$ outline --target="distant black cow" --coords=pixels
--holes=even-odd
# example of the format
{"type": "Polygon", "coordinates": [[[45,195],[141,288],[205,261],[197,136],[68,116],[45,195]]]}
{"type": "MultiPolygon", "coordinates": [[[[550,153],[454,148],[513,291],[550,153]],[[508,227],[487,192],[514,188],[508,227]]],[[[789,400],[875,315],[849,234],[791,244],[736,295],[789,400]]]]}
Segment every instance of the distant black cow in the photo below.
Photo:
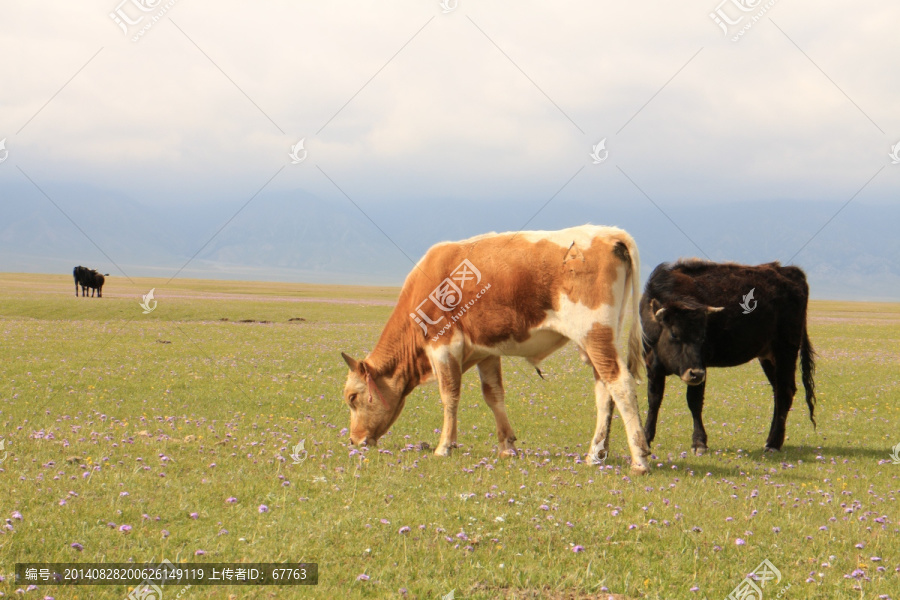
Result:
{"type": "Polygon", "coordinates": [[[695,454],[703,454],[707,448],[707,435],[702,422],[702,413],[707,367],[730,367],[758,359],[774,391],[774,414],[765,450],[780,450],[784,441],[786,420],[796,391],[795,372],[799,352],[809,417],[815,427],[814,354],[807,332],[806,316],[809,291],[803,270],[793,266],[783,267],[777,262],[754,266],[693,260],[659,264],[650,276],[639,308],[644,332],[645,360],[648,372],[648,413],[645,430],[648,443],[653,440],[667,374],[678,374],[687,385],[687,400],[694,422],[692,447],[695,454]]]}
{"type": "Polygon", "coordinates": [[[91,289],[91,298],[96,291],[97,297],[102,297],[102,288],[105,282],[105,276],[95,270],[80,266],[76,266],[73,271],[73,276],[75,280],[76,292],[76,297],[78,294],[78,287],[81,286],[82,290],[82,296],[87,296],[87,289],[91,289]]]}
{"type": "Polygon", "coordinates": [[[91,296],[93,297],[95,290],[98,297],[102,297],[102,288],[105,282],[105,276],[102,274],[94,270],[90,272],[91,282],[89,286],[91,289],[91,296]]]}
{"type": "Polygon", "coordinates": [[[73,270],[73,274],[75,285],[76,298],[78,296],[79,286],[83,287],[82,288],[82,296],[84,296],[87,287],[86,280],[86,274],[91,271],[85,267],[78,265],[73,270]]]}

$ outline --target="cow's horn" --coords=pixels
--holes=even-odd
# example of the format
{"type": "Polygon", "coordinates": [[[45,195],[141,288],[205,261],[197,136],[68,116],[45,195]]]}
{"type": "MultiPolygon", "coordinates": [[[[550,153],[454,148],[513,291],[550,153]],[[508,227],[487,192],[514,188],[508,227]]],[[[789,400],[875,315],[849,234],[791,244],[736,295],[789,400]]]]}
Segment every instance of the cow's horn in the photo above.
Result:
{"type": "Polygon", "coordinates": [[[711,314],[712,313],[716,313],[720,312],[724,310],[724,307],[713,307],[709,306],[711,307],[707,307],[707,312],[711,314]]]}
{"type": "Polygon", "coordinates": [[[357,361],[345,353],[341,352],[342,357],[350,369],[355,371],[358,367],[358,361],[357,361]]]}

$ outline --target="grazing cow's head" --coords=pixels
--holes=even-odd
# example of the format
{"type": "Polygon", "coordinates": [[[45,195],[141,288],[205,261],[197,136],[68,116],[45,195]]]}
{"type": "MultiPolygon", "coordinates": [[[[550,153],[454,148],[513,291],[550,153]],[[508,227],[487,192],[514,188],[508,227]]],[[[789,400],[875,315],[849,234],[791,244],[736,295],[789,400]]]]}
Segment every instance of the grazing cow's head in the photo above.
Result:
{"type": "Polygon", "coordinates": [[[343,393],[345,401],[351,409],[350,440],[352,444],[359,445],[364,443],[368,446],[375,446],[379,438],[385,434],[399,415],[404,405],[404,398],[401,391],[393,389],[391,381],[387,377],[379,376],[365,360],[358,361],[343,353],[341,354],[350,369],[343,393]]]}
{"type": "Polygon", "coordinates": [[[658,358],[668,371],[679,375],[687,385],[698,385],[704,382],[706,374],[702,350],[706,338],[708,315],[722,311],[724,307],[711,307],[695,303],[673,302],[662,305],[655,299],[651,299],[650,308],[653,320],[660,325],[660,334],[654,349],[658,358]]]}

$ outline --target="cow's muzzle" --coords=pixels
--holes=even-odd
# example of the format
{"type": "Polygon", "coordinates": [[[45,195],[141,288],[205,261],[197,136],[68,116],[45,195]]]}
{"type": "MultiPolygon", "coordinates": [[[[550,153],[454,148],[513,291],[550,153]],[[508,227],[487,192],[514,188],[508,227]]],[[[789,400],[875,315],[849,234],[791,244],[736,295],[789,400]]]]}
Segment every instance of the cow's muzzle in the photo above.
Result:
{"type": "Polygon", "coordinates": [[[375,447],[377,444],[377,438],[371,437],[367,437],[363,439],[359,440],[354,440],[351,436],[349,440],[352,445],[356,446],[360,446],[375,447]]]}
{"type": "Polygon", "coordinates": [[[705,381],[705,369],[688,369],[683,373],[681,377],[684,382],[689,385],[699,385],[705,381]]]}

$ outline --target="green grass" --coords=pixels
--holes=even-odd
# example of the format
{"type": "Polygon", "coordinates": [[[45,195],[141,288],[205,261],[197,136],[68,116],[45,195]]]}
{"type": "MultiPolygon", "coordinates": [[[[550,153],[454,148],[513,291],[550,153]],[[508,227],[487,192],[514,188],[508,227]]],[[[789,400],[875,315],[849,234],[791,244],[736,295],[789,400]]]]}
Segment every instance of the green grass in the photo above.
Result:
{"type": "MultiPolygon", "coordinates": [[[[607,590],[624,598],[723,598],[766,557],[784,577],[765,597],[790,584],[783,598],[900,598],[899,466],[889,463],[890,448],[898,443],[900,305],[812,302],[809,327],[818,358],[818,431],[812,431],[801,391],[789,419],[785,451],[763,455],[772,409],[771,391],[757,363],[710,373],[705,414],[711,452],[700,458],[690,455],[691,423],[682,385],[670,378],[648,477],[630,477],[622,421],[614,419],[610,460],[605,468],[580,464],[596,421],[590,373],[569,346],[544,363],[545,382],[523,360],[504,361],[508,410],[523,456],[506,462],[496,459],[494,425],[474,372],[465,375],[460,417],[460,450],[445,460],[411,446],[423,440],[435,447],[442,416],[436,387],[420,387],[379,449],[352,455],[347,445],[348,412],[340,398],[346,370],[339,351],[362,357],[375,343],[397,289],[231,282],[109,279],[103,299],[75,298],[70,276],[0,275],[0,432],[9,455],[0,465],[0,519],[12,519],[0,538],[0,591],[13,596],[15,562],[318,561],[320,582],[317,587],[193,587],[181,598],[383,598],[387,597],[438,598],[454,589],[457,598],[589,598],[607,590]],[[154,286],[158,308],[145,316],[137,303],[154,286]],[[309,458],[296,466],[287,455],[303,439],[309,458]],[[859,568],[866,578],[844,578],[859,568]]],[[[25,597],[125,598],[126,587],[41,588],[25,597]]],[[[645,415],[646,391],[638,392],[645,415]]]]}

